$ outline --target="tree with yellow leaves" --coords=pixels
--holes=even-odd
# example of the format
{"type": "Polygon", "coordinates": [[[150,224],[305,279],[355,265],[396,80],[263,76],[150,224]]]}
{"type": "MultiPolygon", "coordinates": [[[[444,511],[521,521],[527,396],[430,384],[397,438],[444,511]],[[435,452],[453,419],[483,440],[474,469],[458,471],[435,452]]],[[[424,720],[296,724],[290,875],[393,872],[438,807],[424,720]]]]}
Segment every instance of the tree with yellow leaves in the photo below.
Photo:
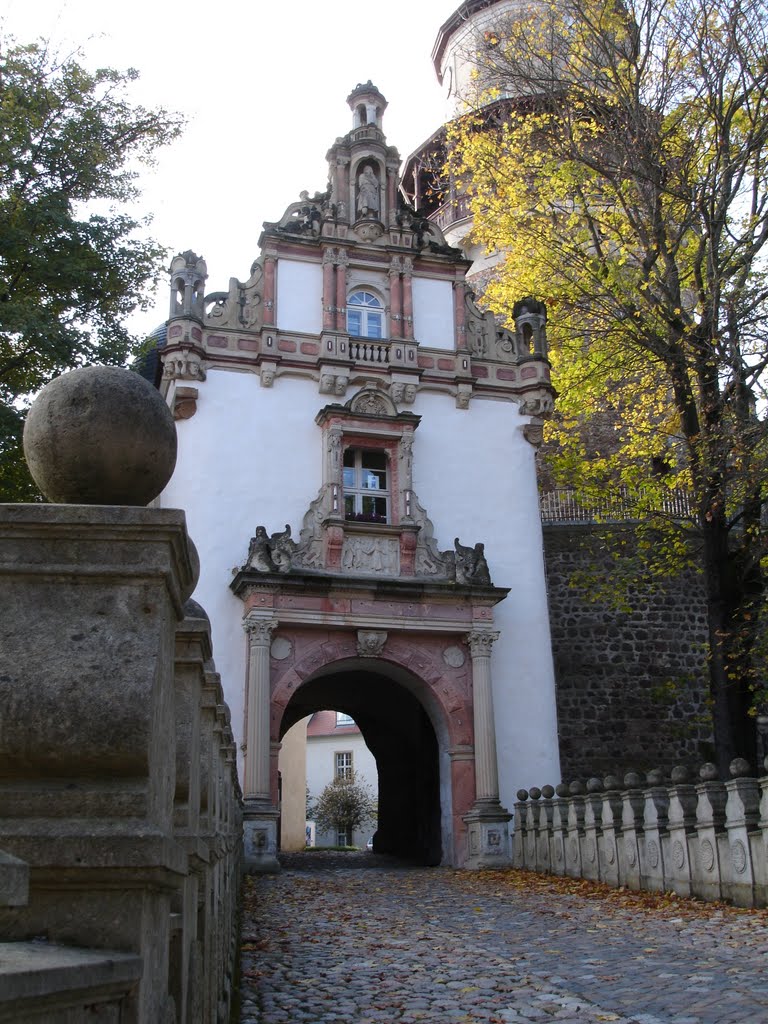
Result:
{"type": "Polygon", "coordinates": [[[559,444],[554,466],[562,481],[584,489],[619,481],[637,495],[638,515],[651,515],[668,488],[685,488],[691,496],[690,517],[667,532],[656,554],[669,566],[694,537],[704,575],[708,614],[710,688],[718,763],[724,776],[733,757],[755,758],[754,706],[765,672],[758,623],[766,595],[766,368],[768,364],[768,13],[763,0],[557,0],[530,5],[488,31],[475,58],[486,105],[455,122],[449,133],[452,175],[471,196],[475,239],[502,257],[484,296],[490,307],[508,316],[516,299],[528,294],[547,302],[548,330],[560,411],[551,431],[559,444]],[[621,443],[597,454],[586,451],[583,426],[593,411],[610,407],[621,443]]]}

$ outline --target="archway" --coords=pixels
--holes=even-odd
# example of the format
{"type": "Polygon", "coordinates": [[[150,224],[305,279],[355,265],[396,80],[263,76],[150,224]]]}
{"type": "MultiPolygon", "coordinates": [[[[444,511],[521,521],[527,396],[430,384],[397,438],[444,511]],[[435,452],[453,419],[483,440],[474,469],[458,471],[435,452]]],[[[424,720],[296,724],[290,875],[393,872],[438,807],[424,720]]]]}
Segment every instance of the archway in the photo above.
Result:
{"type": "Polygon", "coordinates": [[[285,709],[280,729],[281,738],[293,724],[319,710],[328,709],[342,712],[354,719],[376,761],[378,776],[379,819],[374,848],[376,852],[411,859],[423,864],[453,863],[452,806],[447,727],[425,684],[411,673],[381,660],[348,659],[324,667],[312,675],[293,693],[285,709]]]}

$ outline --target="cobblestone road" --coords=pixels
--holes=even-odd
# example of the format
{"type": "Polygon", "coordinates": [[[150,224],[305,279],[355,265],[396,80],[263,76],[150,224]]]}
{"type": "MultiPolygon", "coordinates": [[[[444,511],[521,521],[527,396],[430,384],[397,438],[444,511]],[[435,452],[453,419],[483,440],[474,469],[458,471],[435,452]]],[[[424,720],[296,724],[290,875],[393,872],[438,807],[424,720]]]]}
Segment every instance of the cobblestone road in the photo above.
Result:
{"type": "Polygon", "coordinates": [[[373,854],[345,855],[300,854],[287,857],[282,875],[249,879],[245,887],[242,1024],[396,1024],[549,1024],[550,1020],[566,1024],[768,1024],[768,915],[662,897],[616,892],[588,883],[556,880],[515,872],[470,873],[439,869],[394,867],[373,854]]]}

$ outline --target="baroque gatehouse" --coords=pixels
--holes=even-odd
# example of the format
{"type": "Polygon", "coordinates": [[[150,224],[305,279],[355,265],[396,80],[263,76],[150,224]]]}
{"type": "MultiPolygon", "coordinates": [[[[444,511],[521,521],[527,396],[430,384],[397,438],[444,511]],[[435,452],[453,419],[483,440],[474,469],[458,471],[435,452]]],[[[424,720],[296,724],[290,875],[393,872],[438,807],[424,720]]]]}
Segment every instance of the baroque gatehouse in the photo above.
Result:
{"type": "Polygon", "coordinates": [[[354,717],[376,759],[379,777],[378,850],[461,867],[509,862],[508,811],[517,789],[532,777],[560,779],[555,698],[535,463],[543,420],[553,408],[543,306],[521,296],[512,333],[478,308],[466,279],[472,261],[447,242],[439,226],[416,213],[399,190],[400,156],[382,131],[386,99],[369,81],[348,95],[353,125],[328,151],[328,187],[289,205],[280,219],[265,225],[247,281],[231,278],[227,291],[206,293],[207,264],[191,250],[175,257],[161,387],[177,421],[180,457],[161,504],[186,509],[203,568],[196,596],[210,617],[219,666],[242,754],[246,862],[252,871],[275,866],[279,809],[278,749],[289,727],[313,712],[329,707],[354,717]]]}

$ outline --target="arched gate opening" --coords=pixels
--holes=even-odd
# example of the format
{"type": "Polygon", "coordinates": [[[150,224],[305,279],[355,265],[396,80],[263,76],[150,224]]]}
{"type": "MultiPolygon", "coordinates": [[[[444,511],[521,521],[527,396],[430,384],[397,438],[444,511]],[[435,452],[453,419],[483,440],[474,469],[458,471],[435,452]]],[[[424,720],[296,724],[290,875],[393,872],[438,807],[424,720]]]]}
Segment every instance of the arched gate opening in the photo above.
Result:
{"type": "Polygon", "coordinates": [[[447,730],[423,683],[414,676],[384,662],[355,664],[356,658],[329,666],[312,676],[293,693],[285,709],[280,729],[281,739],[292,725],[319,710],[330,709],[342,712],[355,720],[376,762],[378,777],[378,824],[374,841],[374,851],[430,865],[452,862],[450,760],[447,748],[447,730]]]}

